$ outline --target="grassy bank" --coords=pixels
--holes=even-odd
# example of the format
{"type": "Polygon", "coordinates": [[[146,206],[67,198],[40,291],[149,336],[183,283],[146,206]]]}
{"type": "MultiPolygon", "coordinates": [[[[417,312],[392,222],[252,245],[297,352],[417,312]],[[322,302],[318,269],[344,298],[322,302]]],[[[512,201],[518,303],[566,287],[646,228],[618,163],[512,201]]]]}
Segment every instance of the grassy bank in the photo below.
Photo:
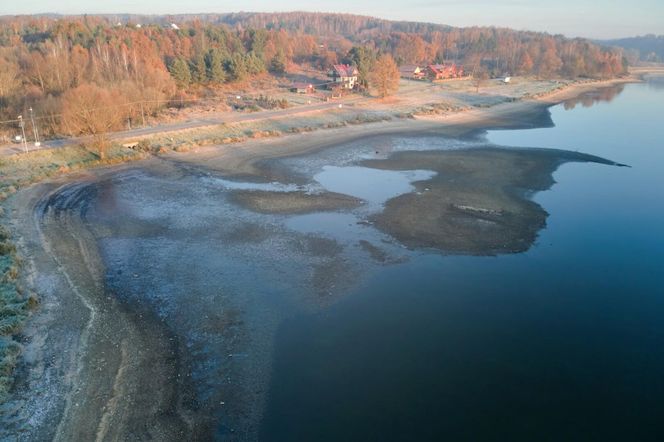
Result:
{"type": "Polygon", "coordinates": [[[20,344],[16,341],[15,336],[32,309],[37,306],[37,300],[35,296],[25,292],[18,283],[20,260],[17,255],[15,246],[11,243],[9,234],[6,228],[0,226],[0,365],[0,402],[4,399],[11,386],[12,380],[11,376],[21,350],[20,344]]]}

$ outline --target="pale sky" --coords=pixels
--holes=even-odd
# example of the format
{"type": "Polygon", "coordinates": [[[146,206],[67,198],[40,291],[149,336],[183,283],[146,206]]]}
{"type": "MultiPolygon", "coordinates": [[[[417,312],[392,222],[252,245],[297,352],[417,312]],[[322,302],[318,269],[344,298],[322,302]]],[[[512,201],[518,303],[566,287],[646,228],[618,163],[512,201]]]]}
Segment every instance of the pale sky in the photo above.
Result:
{"type": "Polygon", "coordinates": [[[664,0],[559,0],[555,1],[533,0],[336,0],[294,0],[286,1],[246,0],[240,1],[210,0],[32,0],[0,0],[0,15],[26,14],[52,12],[67,14],[101,13],[174,14],[183,13],[257,11],[264,12],[301,10],[306,11],[343,12],[368,15],[397,20],[424,21],[455,26],[488,25],[565,34],[570,37],[613,38],[640,35],[648,33],[664,34],[664,0]]]}

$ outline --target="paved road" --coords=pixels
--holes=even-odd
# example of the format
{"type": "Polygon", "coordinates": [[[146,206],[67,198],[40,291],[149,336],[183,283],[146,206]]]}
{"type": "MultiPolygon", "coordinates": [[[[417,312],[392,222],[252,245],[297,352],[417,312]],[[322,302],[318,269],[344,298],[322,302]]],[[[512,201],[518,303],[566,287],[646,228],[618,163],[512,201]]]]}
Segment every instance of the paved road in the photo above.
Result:
{"type": "MultiPolygon", "coordinates": [[[[108,136],[113,140],[121,140],[156,134],[215,125],[223,123],[233,123],[255,121],[277,118],[282,118],[304,113],[327,110],[339,107],[340,104],[352,105],[363,98],[353,97],[342,102],[326,102],[284,109],[264,111],[252,113],[222,113],[206,118],[188,120],[180,122],[140,128],[129,130],[114,132],[108,136]]],[[[28,143],[29,151],[57,148],[77,144],[89,139],[91,137],[74,137],[44,141],[39,148],[28,143]]],[[[24,152],[23,144],[11,144],[0,147],[0,156],[7,156],[24,152]]]]}

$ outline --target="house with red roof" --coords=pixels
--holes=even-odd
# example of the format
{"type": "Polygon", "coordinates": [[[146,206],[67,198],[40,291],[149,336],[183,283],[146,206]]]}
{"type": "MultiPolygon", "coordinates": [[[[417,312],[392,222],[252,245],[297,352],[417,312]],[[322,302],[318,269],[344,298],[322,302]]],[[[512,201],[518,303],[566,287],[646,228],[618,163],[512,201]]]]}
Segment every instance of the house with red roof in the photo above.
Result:
{"type": "Polygon", "coordinates": [[[455,64],[433,64],[427,66],[426,71],[427,71],[427,75],[432,81],[445,79],[458,78],[462,77],[464,73],[463,68],[455,64]]]}
{"type": "Polygon", "coordinates": [[[331,88],[339,87],[343,89],[354,89],[358,80],[359,71],[354,66],[342,64],[338,64],[332,66],[328,73],[328,77],[332,79],[331,88]]]}

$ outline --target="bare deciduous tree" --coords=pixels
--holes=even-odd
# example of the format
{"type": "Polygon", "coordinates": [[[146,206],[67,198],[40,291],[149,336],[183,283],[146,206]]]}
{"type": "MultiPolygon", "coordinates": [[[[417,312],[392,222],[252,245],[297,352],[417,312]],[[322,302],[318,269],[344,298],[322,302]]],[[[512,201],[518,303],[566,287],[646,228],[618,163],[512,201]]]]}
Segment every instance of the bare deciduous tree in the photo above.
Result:
{"type": "Polygon", "coordinates": [[[476,92],[479,93],[480,87],[484,86],[489,79],[489,75],[486,69],[480,67],[474,71],[472,80],[473,84],[476,88],[476,92]]]}
{"type": "Polygon", "coordinates": [[[374,65],[370,77],[371,84],[376,90],[380,97],[385,97],[393,94],[399,89],[399,80],[400,76],[398,68],[392,56],[388,54],[381,55],[374,65]]]}
{"type": "Polygon", "coordinates": [[[121,124],[124,118],[123,109],[119,106],[122,102],[122,98],[119,93],[105,89],[92,84],[84,84],[69,90],[62,96],[62,127],[73,135],[90,135],[93,139],[93,146],[97,149],[100,159],[105,159],[109,142],[107,134],[110,130],[117,129],[121,124]]]}
{"type": "Polygon", "coordinates": [[[9,96],[14,90],[20,86],[19,73],[19,67],[14,63],[1,57],[0,58],[0,99],[9,96]]]}

